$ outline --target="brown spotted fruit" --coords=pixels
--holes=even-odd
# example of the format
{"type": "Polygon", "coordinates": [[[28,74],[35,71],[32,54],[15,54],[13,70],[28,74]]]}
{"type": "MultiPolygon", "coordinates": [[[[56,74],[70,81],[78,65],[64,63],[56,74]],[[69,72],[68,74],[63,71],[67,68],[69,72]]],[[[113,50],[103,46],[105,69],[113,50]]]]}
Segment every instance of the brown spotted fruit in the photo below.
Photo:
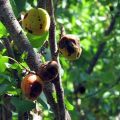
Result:
{"type": "Polygon", "coordinates": [[[22,94],[23,93],[24,94],[26,98],[33,101],[34,100],[36,100],[42,91],[43,87],[43,83],[40,77],[34,74],[30,73],[31,74],[26,75],[23,79],[21,83],[22,94]]]}
{"type": "Polygon", "coordinates": [[[58,63],[55,61],[49,61],[45,63],[40,65],[39,70],[37,74],[41,77],[44,82],[49,82],[56,78],[58,74],[58,63]]]}
{"type": "Polygon", "coordinates": [[[22,26],[23,26],[25,30],[34,35],[41,35],[48,31],[50,26],[50,19],[49,15],[45,9],[39,8],[33,8],[29,10],[29,12],[28,10],[24,16],[23,20],[22,21],[22,26]]]}
{"type": "Polygon", "coordinates": [[[60,53],[66,58],[70,60],[75,60],[79,58],[81,54],[82,50],[81,46],[80,48],[79,38],[74,35],[64,35],[60,40],[58,43],[58,48],[60,53]]]}

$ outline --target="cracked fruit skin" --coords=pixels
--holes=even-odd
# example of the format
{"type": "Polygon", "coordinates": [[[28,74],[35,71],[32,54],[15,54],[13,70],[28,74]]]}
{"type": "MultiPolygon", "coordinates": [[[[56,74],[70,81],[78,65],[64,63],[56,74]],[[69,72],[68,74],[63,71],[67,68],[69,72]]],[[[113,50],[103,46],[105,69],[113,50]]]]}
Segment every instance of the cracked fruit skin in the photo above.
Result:
{"type": "Polygon", "coordinates": [[[34,74],[29,73],[31,74],[26,75],[23,79],[21,83],[21,86],[22,92],[25,96],[26,98],[33,101],[34,100],[36,100],[42,91],[43,87],[43,85],[42,81],[39,76],[38,76],[34,74]]]}
{"type": "Polygon", "coordinates": [[[23,20],[22,21],[22,26],[23,26],[25,30],[34,35],[41,35],[48,31],[50,26],[50,19],[49,15],[46,10],[45,10],[41,8],[33,8],[31,9],[27,12],[26,13],[24,16],[23,20]]]}
{"type": "Polygon", "coordinates": [[[79,59],[80,55],[81,55],[82,49],[80,46],[79,39],[74,35],[64,35],[58,43],[58,47],[59,51],[63,56],[69,60],[74,60],[79,59]]]}
{"type": "Polygon", "coordinates": [[[58,74],[58,63],[55,61],[49,61],[45,63],[40,65],[40,66],[39,70],[37,74],[40,75],[40,76],[44,82],[49,82],[56,78],[58,74]]]}

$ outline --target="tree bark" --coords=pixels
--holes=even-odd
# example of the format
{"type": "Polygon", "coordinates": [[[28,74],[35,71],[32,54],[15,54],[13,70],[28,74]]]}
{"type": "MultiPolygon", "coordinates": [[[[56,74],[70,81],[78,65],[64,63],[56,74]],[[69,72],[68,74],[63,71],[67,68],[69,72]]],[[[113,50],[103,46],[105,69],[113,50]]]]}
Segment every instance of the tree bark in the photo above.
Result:
{"type": "Polygon", "coordinates": [[[56,90],[57,102],[58,110],[59,110],[58,112],[59,116],[59,120],[71,120],[71,118],[68,112],[65,107],[64,98],[64,90],[63,90],[61,77],[60,70],[60,65],[59,58],[58,54],[56,57],[56,53],[58,49],[57,47],[57,43],[55,38],[56,26],[54,14],[54,9],[53,0],[47,0],[47,9],[49,13],[51,20],[50,28],[49,33],[49,38],[50,48],[52,59],[53,60],[57,61],[57,62],[59,66],[58,70],[59,72],[58,76],[54,79],[54,85],[56,90]]]}

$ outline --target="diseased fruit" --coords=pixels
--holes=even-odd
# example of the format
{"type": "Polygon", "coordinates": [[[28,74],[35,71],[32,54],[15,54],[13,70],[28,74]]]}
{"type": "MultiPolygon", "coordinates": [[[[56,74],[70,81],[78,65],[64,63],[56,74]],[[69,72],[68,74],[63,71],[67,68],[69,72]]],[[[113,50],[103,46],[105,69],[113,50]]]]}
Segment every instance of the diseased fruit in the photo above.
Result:
{"type": "Polygon", "coordinates": [[[25,30],[34,35],[41,35],[48,31],[50,26],[50,19],[49,15],[46,10],[45,10],[41,8],[33,8],[31,9],[27,12],[26,13],[24,16],[23,20],[22,21],[22,25],[25,29],[25,30]]]}
{"type": "Polygon", "coordinates": [[[49,61],[44,64],[40,65],[40,68],[37,74],[41,77],[44,82],[48,82],[53,80],[53,79],[57,77],[58,73],[58,65],[56,61],[49,61]]]}
{"type": "Polygon", "coordinates": [[[26,98],[30,99],[31,100],[36,100],[37,98],[40,94],[42,92],[43,86],[42,79],[41,81],[40,77],[34,74],[29,73],[31,74],[26,75],[23,79],[21,83],[21,87],[22,91],[26,98]]]}
{"type": "Polygon", "coordinates": [[[75,60],[79,58],[81,54],[82,50],[81,46],[80,48],[79,39],[74,35],[64,35],[58,43],[58,48],[60,53],[66,58],[70,60],[75,60]]]}

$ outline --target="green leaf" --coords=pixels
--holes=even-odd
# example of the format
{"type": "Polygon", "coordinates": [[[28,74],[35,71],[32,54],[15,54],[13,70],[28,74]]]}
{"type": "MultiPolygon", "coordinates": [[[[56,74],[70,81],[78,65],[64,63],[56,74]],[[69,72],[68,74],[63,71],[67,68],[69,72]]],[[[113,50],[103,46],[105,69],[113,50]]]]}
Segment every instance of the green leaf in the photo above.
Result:
{"type": "Polygon", "coordinates": [[[8,63],[8,58],[9,57],[5,56],[0,55],[0,72],[4,72],[6,70],[7,66],[6,67],[5,63],[8,63]]]}
{"type": "Polygon", "coordinates": [[[26,1],[28,0],[14,0],[17,8],[17,11],[20,12],[24,10],[25,10],[26,1]]]}
{"type": "Polygon", "coordinates": [[[37,4],[37,0],[28,0],[30,1],[26,1],[33,6],[36,6],[37,4]]]}
{"type": "Polygon", "coordinates": [[[55,101],[56,102],[57,102],[57,98],[55,90],[53,93],[52,91],[52,95],[55,101]]]}
{"type": "Polygon", "coordinates": [[[5,63],[6,68],[11,68],[11,64],[9,63],[5,63]]]}
{"type": "Polygon", "coordinates": [[[14,0],[10,0],[10,4],[11,4],[13,10],[16,17],[18,16],[18,12],[16,4],[14,0]]]}
{"type": "Polygon", "coordinates": [[[22,53],[21,58],[22,60],[27,59],[28,53],[29,52],[23,52],[23,55],[22,53]]]}
{"type": "Polygon", "coordinates": [[[21,93],[21,89],[15,88],[17,87],[11,87],[13,88],[9,88],[7,92],[8,94],[15,95],[19,95],[21,93]]]}
{"type": "Polygon", "coordinates": [[[7,35],[7,31],[4,25],[0,22],[0,38],[7,35]]]}
{"type": "Polygon", "coordinates": [[[0,84],[0,95],[4,94],[7,90],[8,85],[6,84],[0,84]]]}
{"type": "Polygon", "coordinates": [[[18,63],[13,63],[15,64],[12,64],[10,68],[14,69],[18,69],[19,67],[18,63]]]}
{"type": "Polygon", "coordinates": [[[10,68],[12,68],[12,69],[17,69],[18,70],[18,69],[21,69],[21,70],[24,69],[22,66],[24,66],[25,68],[29,68],[26,62],[23,62],[19,64],[18,63],[11,64],[10,68]],[[22,65],[22,66],[21,66],[22,65]]]}
{"type": "Polygon", "coordinates": [[[67,109],[69,110],[73,110],[74,108],[74,107],[65,97],[65,104],[67,109]]]}
{"type": "Polygon", "coordinates": [[[4,82],[5,83],[9,81],[10,83],[11,79],[8,75],[2,74],[0,74],[0,84],[4,82]]]}
{"type": "Polygon", "coordinates": [[[39,102],[42,106],[43,104],[43,107],[49,110],[50,108],[49,103],[48,105],[47,100],[43,92],[42,92],[39,98],[38,99],[39,102]]]}
{"type": "Polygon", "coordinates": [[[33,101],[23,100],[17,97],[12,97],[11,102],[16,108],[16,110],[20,112],[24,112],[32,110],[34,107],[35,109],[35,103],[31,102],[33,101]]]}
{"type": "Polygon", "coordinates": [[[29,68],[26,62],[22,62],[21,65],[20,65],[21,69],[23,69],[23,67],[22,66],[24,66],[25,68],[29,68]],[[21,65],[23,65],[21,66],[21,65]]]}
{"type": "Polygon", "coordinates": [[[46,32],[46,33],[40,36],[35,36],[31,34],[28,33],[27,35],[33,47],[37,48],[42,46],[44,42],[44,41],[48,39],[48,32],[46,32]]]}

